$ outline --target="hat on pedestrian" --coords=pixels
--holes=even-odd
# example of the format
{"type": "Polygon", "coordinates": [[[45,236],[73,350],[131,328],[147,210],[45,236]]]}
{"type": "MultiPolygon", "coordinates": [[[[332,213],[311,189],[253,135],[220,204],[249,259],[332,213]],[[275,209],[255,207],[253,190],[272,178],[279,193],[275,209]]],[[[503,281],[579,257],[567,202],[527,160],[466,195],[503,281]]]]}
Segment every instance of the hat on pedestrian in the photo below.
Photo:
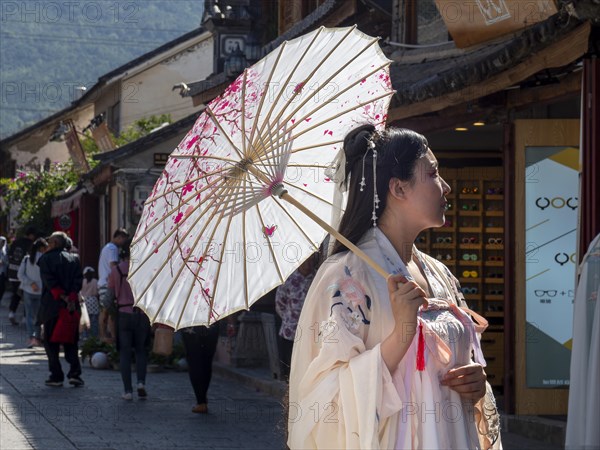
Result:
{"type": "Polygon", "coordinates": [[[83,275],[84,275],[89,272],[95,272],[95,271],[92,267],[88,266],[83,269],[83,275]]]}

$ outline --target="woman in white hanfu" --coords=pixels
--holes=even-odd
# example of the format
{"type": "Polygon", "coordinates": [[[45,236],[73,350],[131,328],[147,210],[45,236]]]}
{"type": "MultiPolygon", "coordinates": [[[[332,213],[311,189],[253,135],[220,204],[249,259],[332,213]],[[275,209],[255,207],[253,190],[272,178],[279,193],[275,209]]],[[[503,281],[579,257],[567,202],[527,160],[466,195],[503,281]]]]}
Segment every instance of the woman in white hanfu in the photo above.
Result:
{"type": "Polygon", "coordinates": [[[308,293],[297,329],[292,361],[289,397],[288,445],[292,449],[324,448],[339,449],[448,449],[501,448],[498,436],[498,419],[492,394],[483,367],[485,363],[479,344],[479,334],[486,324],[483,318],[462,308],[464,300],[457,280],[442,263],[417,250],[413,243],[420,231],[443,224],[450,186],[439,176],[437,161],[423,136],[409,130],[393,128],[379,132],[368,124],[349,133],[344,142],[343,184],[349,180],[348,204],[340,225],[340,232],[392,275],[386,280],[359,258],[337,242],[331,257],[320,268],[308,293]],[[471,316],[480,322],[476,326],[471,316]]]}

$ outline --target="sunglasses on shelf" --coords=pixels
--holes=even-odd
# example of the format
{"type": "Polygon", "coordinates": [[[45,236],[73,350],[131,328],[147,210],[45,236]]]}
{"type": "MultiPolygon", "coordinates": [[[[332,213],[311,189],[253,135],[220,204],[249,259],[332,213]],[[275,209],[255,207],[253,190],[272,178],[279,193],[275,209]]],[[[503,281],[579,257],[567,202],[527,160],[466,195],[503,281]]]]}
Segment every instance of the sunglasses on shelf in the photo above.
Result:
{"type": "Polygon", "coordinates": [[[475,237],[463,237],[461,240],[462,243],[465,244],[473,244],[477,243],[477,238],[475,237]]]}
{"type": "Polygon", "coordinates": [[[449,254],[444,255],[440,254],[437,254],[435,258],[441,261],[443,260],[447,260],[448,261],[453,259],[451,255],[449,254]]]}
{"type": "Polygon", "coordinates": [[[488,244],[502,244],[503,242],[503,238],[488,238],[488,244]]]}
{"type": "Polygon", "coordinates": [[[447,218],[443,226],[444,227],[452,227],[453,223],[452,220],[448,219],[447,218]]]}
{"type": "Polygon", "coordinates": [[[488,256],[487,260],[493,262],[498,262],[503,261],[503,256],[488,256]]]}
{"type": "Polygon", "coordinates": [[[419,243],[425,243],[426,241],[426,237],[424,236],[421,236],[417,237],[416,241],[419,243]]]}
{"type": "Polygon", "coordinates": [[[489,195],[499,195],[503,194],[503,188],[499,187],[495,188],[488,188],[485,192],[489,195]]]}
{"type": "Polygon", "coordinates": [[[467,270],[462,272],[462,274],[464,278],[478,278],[479,275],[477,271],[469,271],[467,270]]]}
{"type": "Polygon", "coordinates": [[[477,211],[478,209],[478,205],[476,204],[463,204],[461,208],[462,208],[463,211],[477,211]]]}
{"type": "Polygon", "coordinates": [[[491,312],[502,312],[503,310],[503,305],[501,304],[491,304],[487,306],[487,310],[491,312]]]}
{"type": "Polygon", "coordinates": [[[451,237],[437,237],[436,240],[437,243],[451,243],[453,242],[453,238],[451,237]]]}
{"type": "Polygon", "coordinates": [[[462,255],[462,259],[465,261],[477,261],[478,259],[478,258],[477,254],[470,254],[466,253],[462,255]]]}
{"type": "Polygon", "coordinates": [[[478,288],[476,287],[462,287],[461,289],[464,294],[477,294],[478,292],[478,288]]]}
{"type": "Polygon", "coordinates": [[[490,295],[503,295],[503,290],[489,290],[488,293],[490,295]]]}
{"type": "Polygon", "coordinates": [[[488,275],[487,273],[487,278],[498,278],[500,279],[504,277],[504,274],[502,273],[489,273],[488,275]]]}
{"type": "Polygon", "coordinates": [[[477,187],[464,187],[461,189],[461,193],[464,194],[478,194],[479,192],[479,188],[477,187]]]}

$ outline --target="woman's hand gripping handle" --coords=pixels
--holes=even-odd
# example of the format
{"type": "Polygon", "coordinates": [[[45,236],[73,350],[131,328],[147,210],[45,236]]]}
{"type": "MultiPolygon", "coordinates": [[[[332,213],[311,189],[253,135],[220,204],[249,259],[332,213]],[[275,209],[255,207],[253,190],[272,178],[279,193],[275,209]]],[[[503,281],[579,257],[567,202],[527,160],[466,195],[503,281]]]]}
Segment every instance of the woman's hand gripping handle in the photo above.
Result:
{"type": "Polygon", "coordinates": [[[395,322],[395,326],[393,332],[381,343],[381,354],[389,370],[392,374],[406,353],[410,346],[417,329],[417,315],[419,308],[423,305],[427,305],[426,293],[414,280],[409,280],[402,274],[390,275],[387,280],[388,291],[393,315],[395,322]]]}

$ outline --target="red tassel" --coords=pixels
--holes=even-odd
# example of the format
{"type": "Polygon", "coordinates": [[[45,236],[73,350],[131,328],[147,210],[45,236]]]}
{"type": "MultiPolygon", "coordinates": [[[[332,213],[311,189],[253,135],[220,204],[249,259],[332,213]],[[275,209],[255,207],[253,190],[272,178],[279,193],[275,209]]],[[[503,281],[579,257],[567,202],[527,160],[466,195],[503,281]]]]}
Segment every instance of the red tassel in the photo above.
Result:
{"type": "Polygon", "coordinates": [[[420,321],[418,328],[419,335],[418,338],[417,359],[416,364],[418,371],[424,371],[425,367],[425,341],[423,331],[423,325],[420,321]]]}

